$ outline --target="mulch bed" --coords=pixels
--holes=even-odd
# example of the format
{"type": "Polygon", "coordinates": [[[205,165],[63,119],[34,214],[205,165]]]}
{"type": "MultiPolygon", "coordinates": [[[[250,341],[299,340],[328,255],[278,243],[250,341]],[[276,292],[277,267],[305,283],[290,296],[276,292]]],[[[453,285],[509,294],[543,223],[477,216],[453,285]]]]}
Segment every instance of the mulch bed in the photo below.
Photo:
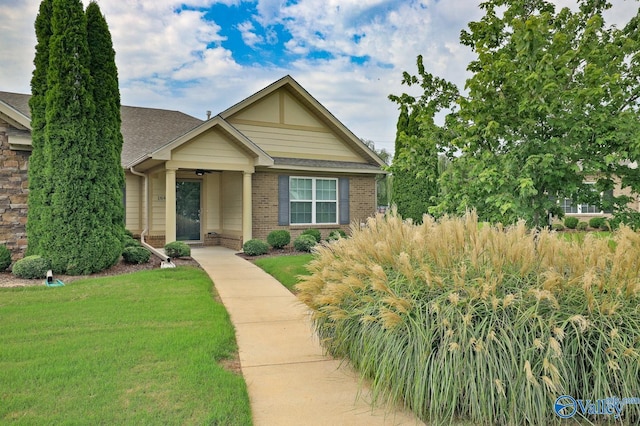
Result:
{"type": "Polygon", "coordinates": [[[236,253],[236,255],[242,258],[252,262],[258,259],[281,256],[294,255],[305,254],[305,252],[301,252],[296,250],[292,247],[286,247],[282,249],[277,249],[271,248],[267,254],[256,256],[251,256],[247,255],[242,252],[236,253]]]}
{"type": "MultiPolygon", "coordinates": [[[[55,275],[54,278],[59,279],[66,284],[81,279],[89,277],[98,277],[119,275],[129,273],[145,270],[160,268],[161,260],[156,256],[151,256],[150,262],[143,264],[127,264],[121,259],[119,263],[112,267],[104,271],[94,274],[83,276],[55,275]]],[[[17,278],[9,272],[0,272],[0,287],[22,287],[44,285],[44,279],[35,279],[33,280],[17,278]]],[[[297,251],[292,247],[286,247],[282,249],[275,249],[271,248],[267,254],[258,256],[249,256],[241,252],[236,255],[248,261],[253,262],[258,259],[281,256],[304,254],[305,253],[297,251]]],[[[199,264],[191,258],[181,258],[172,260],[176,266],[192,266],[200,268],[199,264]]]]}
{"type": "MultiPolygon", "coordinates": [[[[120,275],[145,270],[160,268],[161,260],[156,256],[151,256],[150,261],[144,264],[127,264],[121,259],[119,263],[108,269],[95,274],[83,276],[54,275],[54,279],[59,279],[66,284],[80,279],[89,278],[120,275]]],[[[30,280],[17,278],[9,272],[0,272],[0,287],[20,287],[44,285],[44,279],[38,279],[30,280]]],[[[177,266],[188,266],[201,267],[196,261],[190,258],[183,258],[179,259],[173,259],[173,263],[177,266]]]]}

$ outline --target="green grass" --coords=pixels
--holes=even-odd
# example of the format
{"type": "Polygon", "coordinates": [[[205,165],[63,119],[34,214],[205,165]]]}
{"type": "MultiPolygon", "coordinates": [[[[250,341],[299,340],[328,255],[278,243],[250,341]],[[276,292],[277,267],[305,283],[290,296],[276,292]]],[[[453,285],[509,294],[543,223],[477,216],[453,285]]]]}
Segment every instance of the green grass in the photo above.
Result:
{"type": "Polygon", "coordinates": [[[255,264],[274,277],[288,289],[294,293],[294,287],[299,281],[298,277],[301,275],[310,275],[305,265],[313,259],[313,254],[300,254],[302,255],[281,256],[264,258],[256,260],[255,264]]]}
{"type": "Polygon", "coordinates": [[[78,281],[61,288],[38,287],[0,290],[0,423],[31,424],[154,424],[172,425],[195,424],[251,425],[251,414],[246,386],[242,377],[223,368],[220,362],[234,355],[237,349],[233,327],[223,306],[214,300],[212,282],[203,271],[193,268],[179,268],[147,271],[126,275],[78,281]]]}
{"type": "Polygon", "coordinates": [[[561,232],[557,234],[562,237],[562,238],[569,242],[574,241],[581,243],[583,243],[586,236],[591,235],[596,238],[600,239],[611,238],[613,232],[607,231],[591,231],[589,232],[561,232]]]}

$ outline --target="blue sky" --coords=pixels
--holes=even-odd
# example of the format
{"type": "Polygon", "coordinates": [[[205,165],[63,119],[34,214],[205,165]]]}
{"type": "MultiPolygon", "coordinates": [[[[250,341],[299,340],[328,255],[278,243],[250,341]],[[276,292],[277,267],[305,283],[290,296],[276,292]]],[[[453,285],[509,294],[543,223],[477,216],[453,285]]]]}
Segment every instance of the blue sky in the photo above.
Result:
{"type": "MultiPolygon", "coordinates": [[[[207,110],[219,113],[288,73],[294,78],[360,138],[374,141],[377,147],[392,151],[398,108],[386,97],[408,91],[400,84],[403,71],[415,72],[416,55],[423,54],[428,70],[463,87],[467,77],[466,66],[473,57],[470,51],[458,43],[459,32],[471,21],[481,18],[477,0],[97,0],[113,35],[123,104],[179,110],[203,119],[207,110]]],[[[34,53],[35,39],[33,27],[40,0],[0,0],[0,90],[28,93],[34,53]]],[[[607,22],[625,22],[638,8],[638,0],[613,0],[614,5],[607,22]]],[[[575,0],[555,0],[557,6],[575,6],[575,0]]]]}

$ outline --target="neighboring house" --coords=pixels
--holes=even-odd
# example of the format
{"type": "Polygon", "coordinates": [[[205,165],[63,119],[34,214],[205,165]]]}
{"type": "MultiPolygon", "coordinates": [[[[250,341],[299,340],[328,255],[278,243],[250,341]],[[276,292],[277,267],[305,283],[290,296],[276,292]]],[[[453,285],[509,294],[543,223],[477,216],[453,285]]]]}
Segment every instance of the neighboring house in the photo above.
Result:
{"type": "MultiPolygon", "coordinates": [[[[123,161],[126,177],[125,199],[127,228],[135,234],[143,234],[148,243],[158,247],[175,240],[225,246],[236,249],[251,238],[264,238],[274,229],[289,229],[294,237],[307,228],[319,228],[325,237],[333,229],[347,229],[352,222],[360,223],[376,212],[375,176],[380,173],[384,162],[292,78],[286,76],[216,116],[205,121],[174,111],[122,106],[123,161]]],[[[0,244],[5,244],[17,254],[26,248],[27,171],[29,151],[31,147],[28,95],[0,92],[0,142],[2,146],[0,161],[0,244]]]]}

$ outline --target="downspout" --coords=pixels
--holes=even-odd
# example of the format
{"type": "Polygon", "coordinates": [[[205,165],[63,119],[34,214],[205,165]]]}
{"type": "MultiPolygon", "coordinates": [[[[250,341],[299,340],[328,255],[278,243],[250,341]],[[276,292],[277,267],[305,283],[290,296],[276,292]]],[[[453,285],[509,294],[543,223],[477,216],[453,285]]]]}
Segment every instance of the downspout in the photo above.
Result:
{"type": "Polygon", "coordinates": [[[172,268],[176,266],[171,262],[171,258],[166,255],[145,242],[144,236],[148,231],[149,215],[148,180],[148,176],[145,174],[134,170],[134,166],[130,166],[129,171],[134,175],[142,177],[144,180],[144,205],[143,212],[144,228],[140,236],[140,241],[143,247],[147,249],[162,260],[161,267],[164,268],[172,268]]]}

